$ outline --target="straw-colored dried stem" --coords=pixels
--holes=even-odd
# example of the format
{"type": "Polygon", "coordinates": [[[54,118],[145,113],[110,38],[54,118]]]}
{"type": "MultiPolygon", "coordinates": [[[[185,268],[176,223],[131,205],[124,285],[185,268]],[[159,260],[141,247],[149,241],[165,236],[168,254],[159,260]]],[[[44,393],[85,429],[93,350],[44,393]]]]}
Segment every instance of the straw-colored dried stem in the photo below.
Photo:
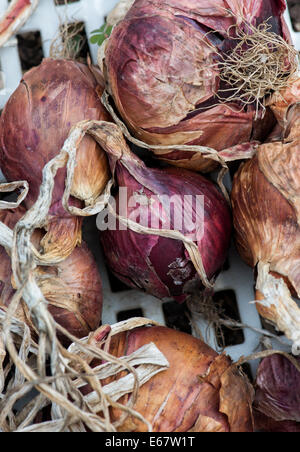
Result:
{"type": "MultiPolygon", "coordinates": [[[[147,425],[149,431],[152,426],[132,409],[138,393],[139,386],[157,373],[167,368],[168,364],[164,357],[154,345],[143,356],[140,370],[131,364],[132,357],[115,358],[106,351],[98,347],[92,347],[74,337],[55,322],[47,307],[48,303],[37,284],[36,271],[38,263],[31,241],[32,234],[45,224],[51,203],[56,173],[68,163],[68,177],[64,199],[66,204],[69,198],[73,180],[77,149],[91,123],[85,122],[73,130],[60,153],[46,165],[43,171],[43,180],[37,201],[25,214],[12,231],[0,223],[0,245],[5,246],[11,256],[14,280],[17,289],[6,311],[0,310],[1,340],[1,364],[8,357],[10,366],[14,365],[16,370],[6,389],[6,394],[1,394],[0,411],[0,428],[5,431],[14,431],[19,429],[18,420],[24,428],[28,428],[34,414],[39,412],[48,400],[51,406],[52,421],[64,431],[78,430],[83,431],[86,427],[93,431],[116,431],[117,427],[110,419],[110,407],[116,407],[124,413],[123,418],[128,415],[135,416],[147,425]],[[120,381],[120,398],[124,393],[124,387],[132,395],[126,405],[122,405],[99,383],[106,376],[99,372],[95,373],[86,360],[87,356],[106,361],[110,367],[118,363],[118,369],[127,371],[132,378],[126,386],[120,381]],[[33,387],[41,394],[24,418],[15,416],[10,408],[33,387]],[[34,343],[31,337],[29,327],[16,320],[14,316],[21,299],[26,303],[29,314],[38,336],[38,343],[34,343]],[[57,339],[57,331],[63,332],[81,351],[84,356],[66,350],[57,339]],[[75,383],[79,378],[90,386],[94,397],[92,406],[75,383]],[[35,369],[31,366],[30,356],[32,352],[36,357],[35,369]],[[53,378],[46,377],[46,365],[47,361],[53,378]],[[98,410],[92,407],[94,403],[98,410]]],[[[105,200],[99,199],[79,213],[84,216],[100,212],[103,208],[105,200]]],[[[151,320],[144,320],[125,325],[126,329],[151,323],[151,320]]],[[[7,373],[3,368],[0,375],[2,391],[7,373]]]]}

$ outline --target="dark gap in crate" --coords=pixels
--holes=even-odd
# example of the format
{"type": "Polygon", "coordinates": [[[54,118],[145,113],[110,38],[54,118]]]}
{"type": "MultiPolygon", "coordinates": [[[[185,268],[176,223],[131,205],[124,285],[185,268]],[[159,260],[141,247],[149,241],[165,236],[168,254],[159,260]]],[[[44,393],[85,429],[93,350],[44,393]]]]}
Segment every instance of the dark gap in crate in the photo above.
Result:
{"type": "Polygon", "coordinates": [[[288,7],[291,18],[291,20],[293,28],[296,32],[300,32],[300,5],[299,0],[287,0],[288,7]]]}
{"type": "MultiPolygon", "coordinates": [[[[239,323],[241,322],[236,296],[234,290],[225,290],[217,292],[213,295],[213,299],[216,307],[220,313],[221,318],[225,319],[229,319],[239,323]]],[[[222,325],[215,326],[215,330],[217,342],[219,347],[226,347],[230,346],[243,344],[245,341],[244,333],[242,328],[233,327],[229,327],[222,325]]]]}
{"type": "Polygon", "coordinates": [[[176,302],[165,302],[162,306],[165,319],[166,326],[192,335],[192,329],[189,320],[189,311],[186,304],[179,304],[176,302]]]}
{"type": "Polygon", "coordinates": [[[63,44],[65,41],[64,37],[68,36],[68,40],[69,50],[67,48],[67,54],[71,54],[74,59],[81,59],[85,62],[87,58],[90,53],[87,36],[85,28],[85,24],[82,22],[76,22],[67,24],[67,29],[65,29],[66,25],[61,25],[60,29],[63,33],[62,38],[63,44]]]}
{"type": "Polygon", "coordinates": [[[14,191],[16,192],[8,193],[0,193],[0,197],[1,201],[9,202],[12,203],[16,203],[18,201],[18,197],[20,193],[20,191],[14,191]]]}
{"type": "Polygon", "coordinates": [[[263,329],[271,333],[272,334],[276,335],[278,337],[284,336],[284,332],[283,334],[280,330],[279,332],[274,325],[266,319],[261,316],[260,317],[260,318],[263,329]]]}
{"type": "Polygon", "coordinates": [[[223,271],[228,271],[230,268],[230,261],[228,256],[223,266],[223,271]]]}
{"type": "Polygon", "coordinates": [[[112,292],[115,293],[116,293],[127,291],[132,289],[129,287],[115,276],[109,268],[107,266],[107,271],[110,284],[112,292]]]}
{"type": "Polygon", "coordinates": [[[41,33],[38,31],[31,31],[33,32],[28,32],[17,35],[18,46],[18,50],[22,69],[23,73],[27,71],[33,67],[37,66],[43,61],[44,55],[42,45],[41,33]]]}
{"type": "Polygon", "coordinates": [[[78,2],[80,0],[54,0],[54,4],[57,6],[68,4],[70,4],[78,2]]]}
{"type": "Polygon", "coordinates": [[[229,171],[231,179],[232,181],[241,164],[241,161],[236,161],[234,162],[230,162],[229,167],[229,171]]]}
{"type": "Polygon", "coordinates": [[[117,322],[125,321],[126,320],[136,317],[144,317],[144,314],[142,309],[140,308],[135,308],[137,309],[132,309],[124,311],[119,311],[121,312],[117,313],[117,322]]]}
{"type": "Polygon", "coordinates": [[[245,363],[241,366],[243,373],[244,371],[244,373],[248,378],[251,383],[253,383],[253,377],[250,364],[249,363],[245,363]]]}

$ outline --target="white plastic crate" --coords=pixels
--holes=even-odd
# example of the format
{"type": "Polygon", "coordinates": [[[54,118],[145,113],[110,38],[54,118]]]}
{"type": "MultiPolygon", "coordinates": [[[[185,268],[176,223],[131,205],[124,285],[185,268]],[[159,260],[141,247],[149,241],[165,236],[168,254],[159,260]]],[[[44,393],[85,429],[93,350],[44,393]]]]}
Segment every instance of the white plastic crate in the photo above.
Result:
{"type": "MultiPolygon", "coordinates": [[[[90,38],[92,30],[99,28],[104,22],[105,17],[118,1],[116,0],[79,0],[66,6],[55,6],[54,0],[40,0],[39,6],[28,21],[18,33],[38,30],[41,34],[44,56],[48,57],[51,42],[58,30],[60,23],[59,17],[67,16],[71,23],[77,21],[84,21],[86,34],[90,38]]],[[[258,350],[260,335],[252,329],[261,329],[262,325],[254,304],[249,303],[254,299],[253,284],[254,286],[253,271],[243,263],[232,246],[229,258],[229,269],[221,273],[216,284],[216,291],[232,289],[236,295],[241,322],[251,327],[244,330],[245,341],[239,345],[235,345],[225,348],[226,352],[235,360],[239,359],[242,355],[246,356],[258,350]]],[[[102,257],[97,231],[96,233],[91,222],[96,219],[90,219],[87,224],[87,236],[89,244],[96,254],[103,281],[104,295],[103,323],[116,323],[118,313],[141,308],[144,316],[165,324],[165,319],[162,307],[162,303],[158,300],[137,290],[125,290],[113,293],[107,270],[102,257]]],[[[18,85],[22,76],[21,66],[18,51],[17,39],[13,37],[0,51],[0,66],[2,73],[2,85],[0,89],[0,110],[4,106],[7,100],[18,85]]],[[[299,51],[300,48],[300,34],[293,31],[290,17],[287,10],[286,19],[291,31],[294,44],[299,51]]],[[[97,46],[89,44],[91,57],[95,64],[97,60],[97,46]]],[[[210,330],[207,342],[216,349],[216,344],[214,331],[210,330]]],[[[198,326],[204,336],[207,332],[207,326],[204,322],[198,321],[198,326]]],[[[9,0],[0,0],[0,13],[5,12],[9,0]]],[[[252,375],[255,375],[257,362],[251,362],[252,375]]],[[[0,170],[0,182],[4,180],[0,170]]],[[[273,347],[278,347],[277,340],[273,347]]]]}

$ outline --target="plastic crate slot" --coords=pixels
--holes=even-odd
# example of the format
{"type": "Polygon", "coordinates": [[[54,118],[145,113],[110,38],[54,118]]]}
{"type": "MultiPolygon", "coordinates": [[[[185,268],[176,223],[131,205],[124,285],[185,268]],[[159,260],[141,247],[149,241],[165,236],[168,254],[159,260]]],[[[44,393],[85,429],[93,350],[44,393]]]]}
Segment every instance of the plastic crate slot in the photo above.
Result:
{"type": "Polygon", "coordinates": [[[176,302],[165,302],[162,306],[166,326],[192,335],[192,330],[191,325],[189,319],[189,310],[186,304],[179,304],[176,302]]]}
{"type": "Polygon", "coordinates": [[[133,290],[116,277],[108,267],[106,267],[109,280],[110,284],[111,290],[113,293],[117,293],[126,291],[133,290]]]}
{"type": "Polygon", "coordinates": [[[131,318],[138,317],[144,317],[144,314],[142,309],[140,308],[134,308],[136,309],[132,309],[118,312],[117,315],[117,322],[119,322],[127,320],[131,318]]]}
{"type": "Polygon", "coordinates": [[[79,0],[54,0],[54,4],[57,6],[59,6],[69,4],[75,3],[81,1],[79,0]]]}
{"type": "Polygon", "coordinates": [[[221,270],[226,271],[230,270],[230,266],[231,267],[229,258],[228,256],[223,266],[223,269],[221,270]]]}
{"type": "Polygon", "coordinates": [[[244,373],[249,379],[252,384],[253,382],[253,375],[251,369],[251,367],[249,363],[245,363],[241,366],[243,373],[244,371],[244,373]]]}
{"type": "MultiPolygon", "coordinates": [[[[214,294],[213,299],[216,307],[220,313],[220,316],[225,319],[229,319],[234,321],[240,323],[241,321],[236,295],[234,290],[222,290],[224,291],[219,291],[214,294]]],[[[243,329],[235,327],[233,328],[221,324],[214,327],[218,346],[221,347],[226,347],[230,346],[243,344],[245,340],[243,329]]]]}
{"type": "Polygon", "coordinates": [[[33,67],[38,66],[42,61],[44,57],[41,35],[40,31],[32,31],[30,32],[22,33],[17,35],[18,50],[21,66],[23,73],[27,71],[33,67]]]}
{"type": "Polygon", "coordinates": [[[65,43],[65,36],[70,39],[69,44],[71,47],[70,52],[73,56],[74,59],[82,59],[85,61],[90,52],[86,31],[84,22],[72,22],[67,25],[67,29],[65,31],[65,25],[61,26],[60,30],[65,33],[62,36],[62,42],[65,43]]]}
{"type": "Polygon", "coordinates": [[[266,319],[261,316],[260,317],[260,318],[262,326],[263,329],[270,332],[272,334],[278,337],[280,337],[284,336],[284,333],[280,332],[282,331],[277,330],[275,326],[273,326],[273,324],[266,319]]]}

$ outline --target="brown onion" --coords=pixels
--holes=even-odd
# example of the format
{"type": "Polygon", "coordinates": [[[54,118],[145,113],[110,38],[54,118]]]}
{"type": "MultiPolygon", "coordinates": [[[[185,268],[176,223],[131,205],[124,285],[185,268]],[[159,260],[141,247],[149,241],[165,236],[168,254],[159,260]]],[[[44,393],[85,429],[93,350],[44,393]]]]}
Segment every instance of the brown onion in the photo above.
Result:
{"type": "Polygon", "coordinates": [[[257,307],[261,315],[271,321],[293,341],[293,353],[299,353],[300,347],[300,311],[296,302],[292,298],[292,294],[300,299],[300,171],[300,145],[299,126],[300,110],[297,104],[290,105],[287,101],[286,106],[283,134],[286,140],[279,142],[271,142],[260,146],[256,156],[250,161],[241,166],[234,179],[232,194],[232,200],[237,246],[242,257],[249,265],[258,269],[256,292],[257,307]]]}
{"type": "MultiPolygon", "coordinates": [[[[77,246],[66,260],[54,266],[38,267],[35,273],[36,280],[45,298],[48,302],[48,309],[56,321],[73,335],[79,338],[84,337],[99,327],[102,313],[102,283],[96,263],[85,242],[77,246]]],[[[11,266],[11,260],[4,248],[0,246],[0,307],[8,307],[15,292],[11,266]]],[[[22,206],[15,210],[0,211],[0,222],[13,229],[16,224],[26,212],[22,206]]],[[[26,304],[21,300],[16,314],[18,318],[25,322],[34,329],[26,304]]],[[[35,230],[32,240],[34,245],[39,250],[41,240],[45,232],[41,230],[35,230]]],[[[66,342],[66,338],[59,334],[60,338],[66,342]]]]}
{"type": "MultiPolygon", "coordinates": [[[[153,342],[163,354],[170,364],[169,369],[156,375],[139,389],[138,396],[133,408],[152,424],[153,432],[253,432],[252,407],[253,389],[247,378],[231,361],[225,354],[219,355],[202,341],[190,335],[161,326],[137,328],[127,332],[120,333],[112,337],[107,349],[112,356],[120,357],[129,355],[144,345],[153,342]]],[[[141,432],[145,430],[145,424],[134,417],[129,416],[119,427],[118,431],[127,432],[141,432]]],[[[111,415],[112,422],[120,418],[120,412],[112,408],[111,415]]],[[[119,378],[117,376],[102,382],[106,384],[119,378]]],[[[91,390],[87,386],[81,389],[86,395],[91,390]]],[[[126,396],[118,401],[125,404],[130,396],[126,396]]],[[[91,366],[97,366],[98,362],[94,361],[91,366]]]]}
{"type": "MultiPolygon", "coordinates": [[[[8,181],[25,180],[29,182],[30,190],[25,202],[26,208],[30,208],[37,199],[42,181],[42,172],[45,164],[59,153],[72,127],[79,122],[87,119],[110,120],[99,98],[103,89],[100,72],[85,65],[71,60],[56,60],[48,58],[25,74],[19,86],[7,102],[0,119],[0,168],[8,181]]],[[[43,240],[44,252],[54,259],[61,260],[69,255],[80,240],[82,219],[66,214],[61,201],[65,186],[66,169],[59,169],[56,178],[51,207],[46,225],[47,235],[43,240]]],[[[91,137],[86,136],[81,144],[76,158],[77,162],[71,194],[71,204],[81,207],[83,201],[87,204],[92,204],[108,181],[109,175],[106,156],[91,137]]]]}
{"type": "MultiPolygon", "coordinates": [[[[105,69],[110,91],[118,111],[135,137],[151,145],[179,145],[189,144],[206,146],[219,151],[252,141],[266,138],[274,123],[270,110],[262,121],[264,109],[246,96],[243,103],[243,90],[228,100],[235,90],[230,81],[233,76],[224,81],[221,65],[232,55],[243,33],[249,37],[237,59],[238,66],[241,62],[255,28],[267,21],[270,27],[268,32],[282,37],[289,42],[291,38],[282,15],[286,6],[284,0],[260,0],[253,2],[246,0],[233,0],[229,2],[224,0],[193,1],[189,0],[137,0],[124,18],[115,28],[107,43],[105,51],[105,69]]],[[[209,171],[215,167],[214,161],[205,158],[199,153],[174,150],[158,151],[153,149],[158,157],[172,164],[194,170],[209,171]]],[[[249,70],[248,78],[252,84],[256,71],[264,67],[266,75],[268,60],[263,63],[256,62],[249,70]]],[[[253,48],[260,44],[260,53],[252,58],[262,58],[262,40],[259,36],[253,48]]],[[[265,57],[270,54],[270,40],[266,39],[265,57]]],[[[237,85],[246,84],[247,75],[237,85]]],[[[264,79],[262,75],[257,78],[259,83],[264,79]]],[[[284,58],[279,65],[286,65],[284,58]]]]}
{"type": "MultiPolygon", "coordinates": [[[[254,409],[256,429],[261,431],[274,432],[300,432],[300,372],[285,355],[275,354],[271,356],[263,359],[258,368],[255,387],[256,395],[255,393],[254,409]]],[[[300,359],[297,357],[297,362],[300,367],[300,359]]]]}

